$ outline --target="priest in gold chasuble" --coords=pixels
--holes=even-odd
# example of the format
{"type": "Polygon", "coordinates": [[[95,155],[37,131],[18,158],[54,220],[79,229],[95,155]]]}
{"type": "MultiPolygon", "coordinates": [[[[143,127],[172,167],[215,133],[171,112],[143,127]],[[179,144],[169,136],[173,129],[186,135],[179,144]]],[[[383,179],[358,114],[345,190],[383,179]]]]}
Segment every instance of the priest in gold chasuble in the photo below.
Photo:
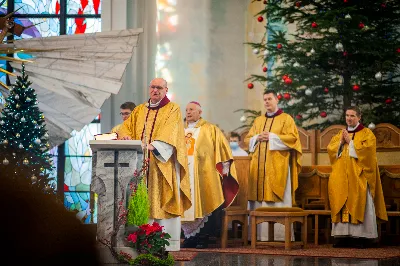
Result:
{"type": "MultiPolygon", "coordinates": [[[[301,159],[302,151],[298,131],[293,118],[278,108],[278,99],[275,91],[271,90],[266,90],[263,95],[264,105],[267,111],[265,115],[256,118],[253,125],[245,139],[245,142],[249,147],[252,158],[250,165],[250,171],[248,185],[249,210],[254,210],[260,207],[292,207],[295,202],[295,192],[298,187],[298,174],[301,168],[301,159]]],[[[268,241],[268,235],[267,222],[257,225],[257,239],[261,241],[268,241]]],[[[275,240],[284,240],[284,227],[280,224],[275,224],[274,228],[275,240]]],[[[292,238],[294,241],[294,236],[292,233],[292,238]]]]}
{"type": "Polygon", "coordinates": [[[206,248],[208,245],[208,237],[213,236],[217,237],[222,224],[221,209],[230,206],[238,193],[239,185],[237,179],[236,170],[231,150],[228,142],[226,138],[218,127],[201,118],[202,111],[201,106],[198,102],[190,102],[186,108],[185,140],[187,149],[190,178],[190,183],[192,195],[192,206],[184,214],[182,218],[182,228],[185,236],[184,247],[189,247],[206,248]]]}
{"type": "Polygon", "coordinates": [[[166,246],[168,251],[176,251],[180,249],[180,245],[181,223],[180,219],[183,214],[191,205],[191,197],[189,177],[188,173],[186,149],[184,141],[184,128],[180,109],[178,105],[172,102],[165,96],[168,90],[166,81],[162,79],[158,78],[151,81],[150,86],[150,99],[147,103],[137,106],[129,117],[123,124],[119,131],[119,139],[125,139],[142,140],[147,146],[150,161],[147,179],[148,191],[150,203],[150,218],[156,220],[171,235],[170,246],[166,246]]]}
{"type": "Polygon", "coordinates": [[[327,148],[332,167],[332,172],[329,178],[328,187],[332,221],[332,234],[335,238],[335,247],[351,245],[364,247],[369,244],[378,237],[376,217],[387,221],[387,216],[381,183],[377,161],[376,152],[376,140],[374,134],[370,129],[366,128],[360,123],[361,113],[358,107],[352,106],[347,109],[345,114],[347,127],[332,138],[327,148]],[[345,239],[349,237],[354,239],[345,239]]]}

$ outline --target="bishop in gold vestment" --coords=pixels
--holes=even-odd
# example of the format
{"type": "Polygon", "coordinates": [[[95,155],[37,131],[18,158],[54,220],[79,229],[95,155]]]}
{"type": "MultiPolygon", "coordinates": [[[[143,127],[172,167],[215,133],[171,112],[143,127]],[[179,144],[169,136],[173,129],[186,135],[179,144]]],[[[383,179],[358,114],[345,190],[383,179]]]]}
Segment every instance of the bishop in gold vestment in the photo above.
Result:
{"type": "Polygon", "coordinates": [[[352,237],[373,239],[378,237],[377,230],[376,217],[387,221],[387,216],[379,173],[376,155],[376,140],[374,135],[370,129],[364,127],[359,121],[361,117],[358,108],[351,108],[346,111],[346,121],[348,125],[347,129],[340,132],[332,138],[327,148],[332,166],[332,172],[329,178],[328,186],[332,220],[332,235],[336,237],[352,237]]]}
{"type": "Polygon", "coordinates": [[[237,194],[239,189],[239,185],[237,180],[235,164],[234,163],[232,153],[227,140],[219,128],[212,124],[201,118],[201,105],[197,102],[190,102],[186,108],[186,117],[187,121],[185,127],[190,176],[192,196],[192,207],[186,211],[181,221],[187,221],[181,225],[186,238],[194,236],[201,232],[207,231],[207,226],[212,226],[215,229],[221,229],[216,225],[222,221],[208,222],[212,213],[220,207],[225,208],[231,205],[237,194]],[[202,231],[203,226],[206,226],[202,231]]]}
{"type": "Polygon", "coordinates": [[[160,79],[154,79],[150,85],[150,99],[148,103],[137,106],[129,117],[123,124],[119,132],[119,139],[146,140],[147,146],[150,151],[150,161],[147,180],[149,198],[150,200],[150,218],[157,220],[171,236],[170,245],[167,249],[171,251],[179,250],[181,227],[180,217],[191,205],[191,197],[187,161],[186,149],[184,141],[184,128],[180,109],[178,105],[169,101],[166,95],[168,89],[164,80],[160,79]],[[154,103],[153,98],[157,100],[162,99],[154,103]]]}
{"type": "MultiPolygon", "coordinates": [[[[251,211],[260,207],[293,207],[295,192],[298,187],[298,176],[301,166],[301,159],[302,151],[298,131],[293,119],[290,115],[283,113],[283,111],[277,107],[278,100],[274,91],[266,91],[264,94],[264,104],[267,110],[266,114],[255,119],[254,123],[245,139],[245,143],[249,146],[252,158],[250,165],[250,172],[248,184],[248,191],[249,207],[251,211]]],[[[258,224],[257,233],[257,239],[263,241],[268,241],[268,236],[267,223],[258,224]]],[[[284,239],[284,234],[283,225],[275,224],[275,239],[284,239]]]]}

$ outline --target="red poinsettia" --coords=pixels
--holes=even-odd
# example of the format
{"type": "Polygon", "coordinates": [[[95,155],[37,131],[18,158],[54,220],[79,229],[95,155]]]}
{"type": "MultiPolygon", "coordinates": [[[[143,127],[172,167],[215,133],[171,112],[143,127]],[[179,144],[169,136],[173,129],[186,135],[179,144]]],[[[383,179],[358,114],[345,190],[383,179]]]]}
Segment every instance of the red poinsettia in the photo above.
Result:
{"type": "Polygon", "coordinates": [[[156,256],[161,257],[165,254],[165,246],[169,246],[169,241],[167,240],[172,237],[167,233],[163,231],[163,226],[160,226],[156,221],[151,224],[147,224],[141,225],[137,231],[133,233],[128,235],[127,241],[132,243],[132,245],[139,253],[146,254],[151,254],[156,256]]]}

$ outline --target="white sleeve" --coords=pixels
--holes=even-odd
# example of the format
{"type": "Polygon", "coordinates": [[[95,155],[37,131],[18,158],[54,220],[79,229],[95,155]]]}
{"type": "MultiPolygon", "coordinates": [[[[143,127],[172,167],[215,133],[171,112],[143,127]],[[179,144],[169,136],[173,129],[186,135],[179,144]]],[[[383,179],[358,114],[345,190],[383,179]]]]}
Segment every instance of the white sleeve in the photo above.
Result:
{"type": "Polygon", "coordinates": [[[269,150],[289,150],[290,148],[283,143],[280,139],[279,136],[274,133],[269,133],[269,150]]]}
{"type": "Polygon", "coordinates": [[[228,175],[230,170],[230,165],[231,165],[230,161],[225,161],[227,162],[222,162],[223,166],[223,171],[222,169],[223,175],[228,175]]]}
{"type": "Polygon", "coordinates": [[[258,144],[257,139],[259,135],[260,134],[258,134],[254,136],[250,139],[249,146],[249,152],[254,152],[256,145],[258,144]]]}
{"type": "Polygon", "coordinates": [[[156,150],[157,150],[158,154],[157,154],[153,151],[154,156],[159,160],[164,163],[166,163],[172,155],[174,151],[174,147],[169,144],[166,143],[161,141],[154,141],[150,144],[153,145],[156,150]]]}
{"type": "Polygon", "coordinates": [[[358,157],[356,153],[356,150],[355,149],[353,140],[351,140],[349,144],[349,156],[355,158],[359,159],[358,158],[358,157]]]}

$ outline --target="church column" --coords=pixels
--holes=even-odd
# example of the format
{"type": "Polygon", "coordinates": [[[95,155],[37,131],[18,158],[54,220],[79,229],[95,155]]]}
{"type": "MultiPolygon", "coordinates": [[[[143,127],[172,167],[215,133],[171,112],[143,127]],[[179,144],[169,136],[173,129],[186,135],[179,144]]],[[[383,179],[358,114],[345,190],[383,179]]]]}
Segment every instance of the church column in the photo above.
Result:
{"type": "Polygon", "coordinates": [[[119,107],[123,102],[132,101],[137,105],[145,101],[148,93],[147,88],[149,82],[154,76],[155,49],[156,47],[155,39],[156,19],[156,0],[103,0],[102,5],[102,31],[106,31],[139,28],[143,28],[144,32],[139,37],[139,42],[138,46],[134,51],[132,60],[128,65],[126,71],[122,80],[124,83],[118,95],[112,95],[103,105],[101,109],[101,128],[102,132],[109,132],[113,126],[122,122],[119,112],[119,107]]]}

